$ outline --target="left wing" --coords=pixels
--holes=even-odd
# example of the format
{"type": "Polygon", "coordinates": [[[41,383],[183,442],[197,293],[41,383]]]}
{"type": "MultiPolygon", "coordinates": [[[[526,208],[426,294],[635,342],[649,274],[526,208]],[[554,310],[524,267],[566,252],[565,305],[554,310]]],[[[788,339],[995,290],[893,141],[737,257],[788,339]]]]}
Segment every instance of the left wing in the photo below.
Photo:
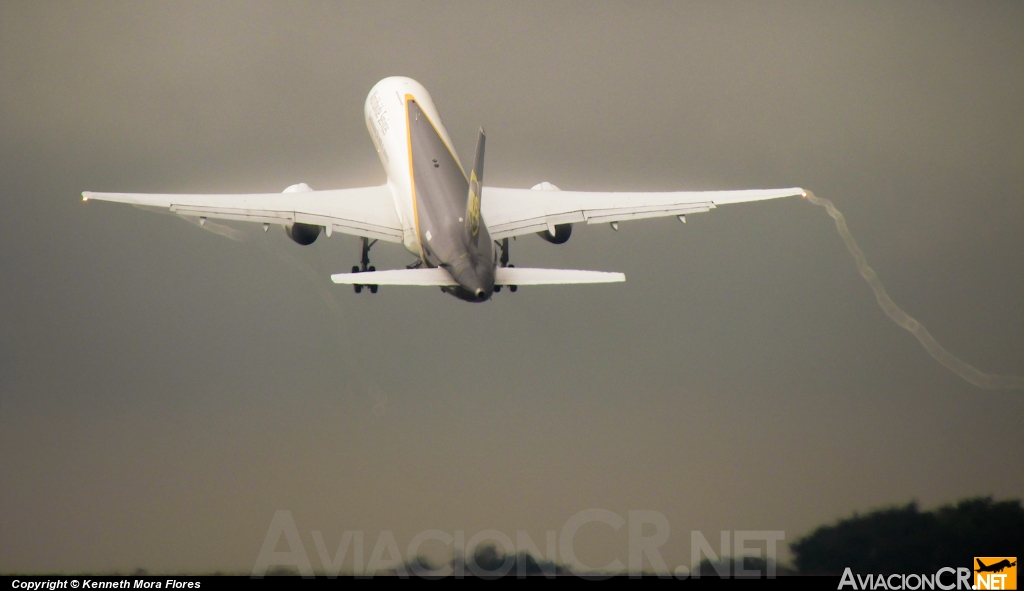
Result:
{"type": "Polygon", "coordinates": [[[580,222],[595,223],[624,221],[656,217],[675,216],[708,211],[719,205],[803,195],[805,190],[798,188],[755,190],[681,192],[596,192],[562,191],[545,182],[533,189],[520,189],[484,187],[481,206],[483,216],[492,237],[496,240],[548,230],[553,234],[554,225],[580,222]]]}
{"type": "Polygon", "coordinates": [[[348,234],[394,242],[402,242],[403,232],[390,189],[387,185],[350,189],[313,191],[303,184],[283,193],[255,194],[150,194],[82,192],[83,200],[101,200],[164,208],[180,215],[286,225],[296,223],[316,225],[348,234]]]}

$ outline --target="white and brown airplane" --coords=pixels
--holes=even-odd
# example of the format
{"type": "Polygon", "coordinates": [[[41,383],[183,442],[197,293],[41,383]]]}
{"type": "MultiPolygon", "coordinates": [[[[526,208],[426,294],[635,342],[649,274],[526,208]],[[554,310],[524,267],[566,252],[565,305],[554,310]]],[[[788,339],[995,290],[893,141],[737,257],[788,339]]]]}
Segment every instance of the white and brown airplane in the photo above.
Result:
{"type": "Polygon", "coordinates": [[[388,178],[384,186],[316,191],[301,183],[274,194],[149,194],[82,192],[83,201],[101,200],[164,208],[183,216],[246,221],[284,226],[289,237],[298,244],[309,245],[323,232],[329,237],[336,231],[362,237],[362,262],[349,273],[331,275],[335,283],[353,285],[357,294],[365,286],[375,293],[379,285],[439,286],[444,291],[466,301],[484,302],[506,285],[513,291],[521,285],[624,282],[624,274],[581,270],[518,268],[508,264],[509,238],[534,233],[557,245],[569,240],[573,223],[609,223],[615,230],[622,221],[669,216],[685,221],[685,214],[709,211],[718,205],[804,195],[802,188],[685,192],[590,192],[562,191],[546,181],[529,189],[482,187],[485,134],[481,128],[473,166],[469,173],[464,169],[427,90],[411,78],[389,76],[371,89],[364,107],[367,126],[388,178]],[[406,269],[379,271],[369,265],[369,248],[379,240],[400,243],[419,260],[406,269]]]}

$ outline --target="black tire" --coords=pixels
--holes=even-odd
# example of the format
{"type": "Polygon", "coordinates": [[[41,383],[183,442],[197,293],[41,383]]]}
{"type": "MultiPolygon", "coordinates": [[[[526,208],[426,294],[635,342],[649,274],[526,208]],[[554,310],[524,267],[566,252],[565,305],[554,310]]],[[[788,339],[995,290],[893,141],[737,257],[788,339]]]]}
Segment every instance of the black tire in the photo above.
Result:
{"type": "Polygon", "coordinates": [[[378,290],[378,286],[376,285],[370,285],[369,288],[371,294],[376,294],[378,290]]]}
{"type": "Polygon", "coordinates": [[[361,293],[363,286],[361,285],[354,285],[353,287],[356,294],[357,294],[361,293]]]}
{"type": "Polygon", "coordinates": [[[498,285],[495,285],[493,291],[495,293],[499,293],[501,290],[502,286],[498,285]]]}
{"type": "Polygon", "coordinates": [[[519,287],[515,285],[511,285],[510,287],[509,285],[510,292],[516,292],[518,288],[519,287]]]}
{"type": "Polygon", "coordinates": [[[357,266],[353,266],[352,269],[352,273],[356,273],[360,272],[360,268],[357,266]]]}
{"type": "Polygon", "coordinates": [[[368,272],[372,272],[376,271],[375,267],[373,266],[369,266],[368,268],[368,272]]]}

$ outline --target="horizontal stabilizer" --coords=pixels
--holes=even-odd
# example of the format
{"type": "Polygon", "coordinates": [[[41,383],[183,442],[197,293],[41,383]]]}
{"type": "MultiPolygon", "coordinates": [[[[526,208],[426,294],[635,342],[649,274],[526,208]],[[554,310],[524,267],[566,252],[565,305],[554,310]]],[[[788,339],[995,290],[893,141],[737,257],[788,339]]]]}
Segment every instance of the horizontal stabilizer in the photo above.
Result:
{"type": "Polygon", "coordinates": [[[454,286],[459,285],[447,271],[441,268],[421,268],[419,269],[401,269],[354,273],[339,273],[331,276],[332,281],[337,284],[390,285],[437,286],[454,286]]]}
{"type": "MultiPolygon", "coordinates": [[[[501,267],[495,269],[495,285],[549,285],[624,282],[626,277],[621,273],[563,269],[552,269],[501,267]]],[[[419,269],[403,269],[355,273],[339,273],[331,276],[332,281],[337,284],[366,285],[454,286],[458,285],[446,270],[439,268],[423,268],[419,269]]]]}
{"type": "Polygon", "coordinates": [[[496,271],[495,284],[500,285],[542,285],[600,283],[625,282],[625,275],[621,273],[580,270],[506,267],[498,267],[496,271]]]}

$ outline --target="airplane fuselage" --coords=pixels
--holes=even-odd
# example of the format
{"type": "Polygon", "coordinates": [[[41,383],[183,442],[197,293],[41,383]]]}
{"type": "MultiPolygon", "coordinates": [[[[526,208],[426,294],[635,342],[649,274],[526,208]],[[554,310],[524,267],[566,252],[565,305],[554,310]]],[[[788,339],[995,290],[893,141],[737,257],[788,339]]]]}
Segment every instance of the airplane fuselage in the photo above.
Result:
{"type": "Polygon", "coordinates": [[[427,90],[414,80],[403,77],[391,77],[380,81],[371,89],[364,107],[367,127],[387,176],[387,180],[403,230],[404,247],[420,258],[427,267],[444,267],[460,285],[444,290],[468,301],[486,301],[493,293],[496,261],[493,244],[485,224],[479,218],[479,209],[467,211],[471,180],[459,160],[453,145],[427,90]],[[475,214],[480,223],[473,229],[468,229],[467,219],[475,214]]]}

